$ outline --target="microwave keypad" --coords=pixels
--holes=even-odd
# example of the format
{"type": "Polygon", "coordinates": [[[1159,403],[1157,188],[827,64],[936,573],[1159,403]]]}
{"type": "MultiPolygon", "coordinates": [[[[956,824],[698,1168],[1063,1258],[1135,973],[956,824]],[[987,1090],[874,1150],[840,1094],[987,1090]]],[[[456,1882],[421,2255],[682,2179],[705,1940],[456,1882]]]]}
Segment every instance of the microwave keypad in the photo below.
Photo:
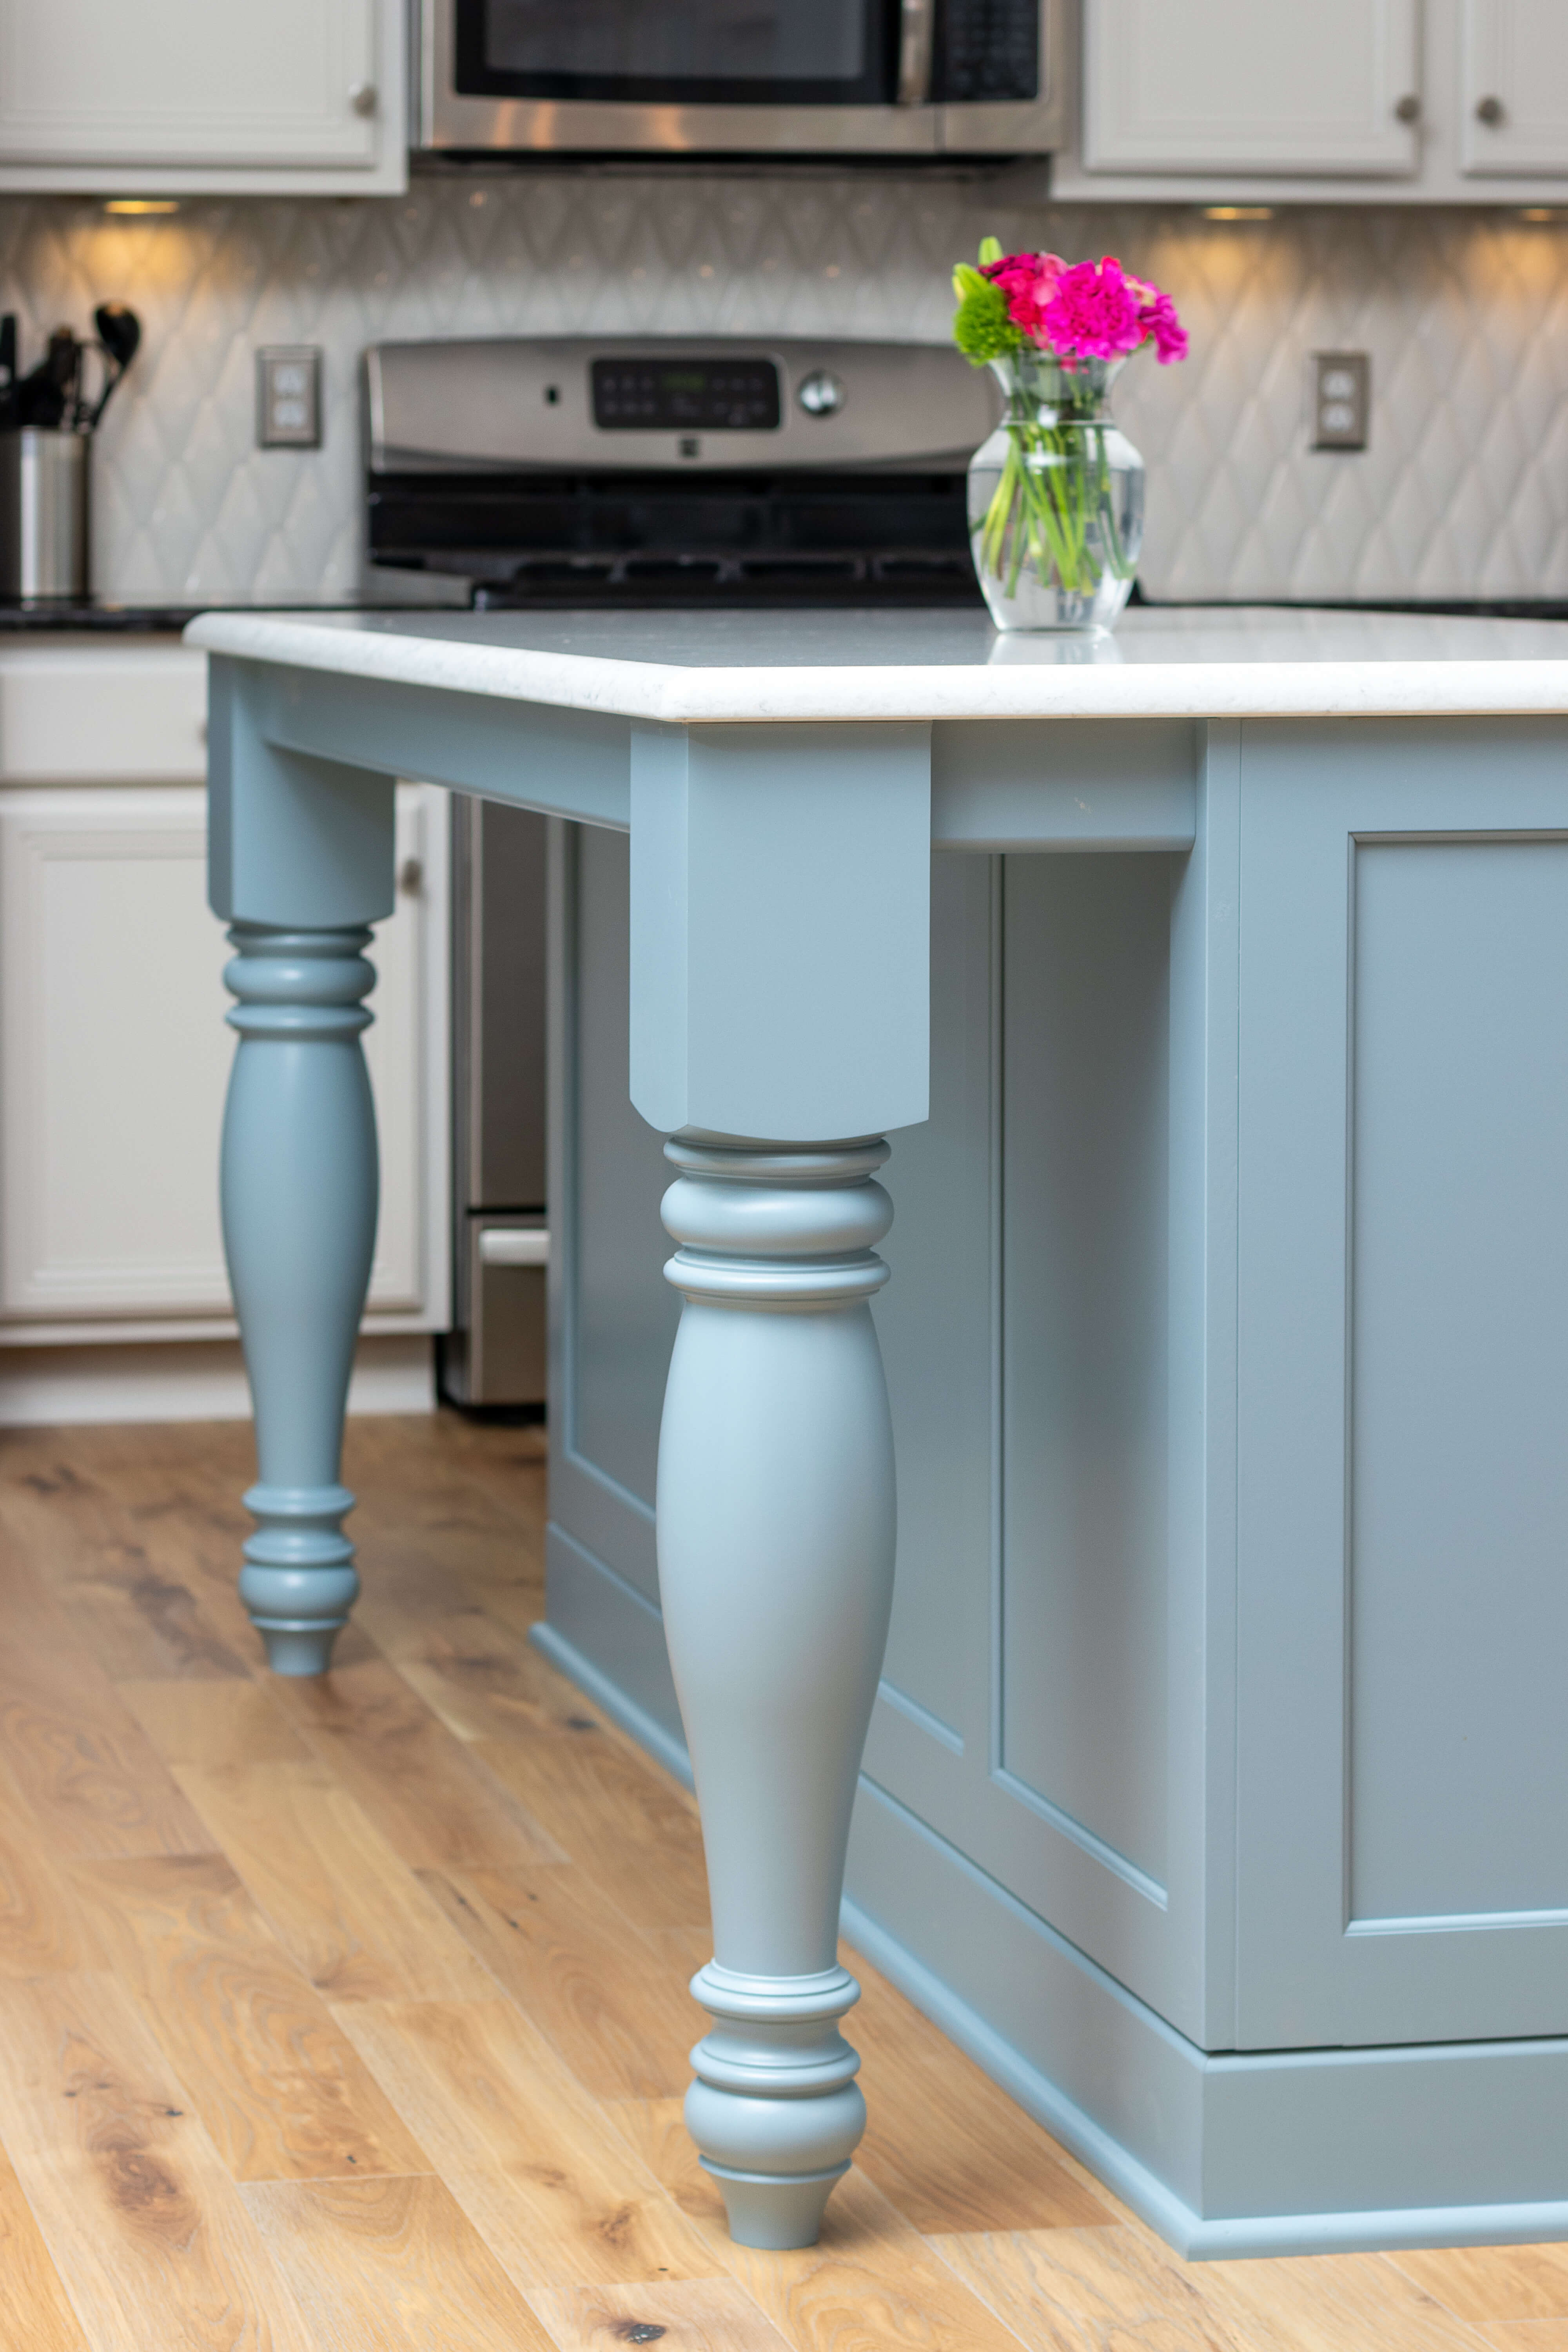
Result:
{"type": "Polygon", "coordinates": [[[934,94],[939,100],[962,103],[1032,100],[1038,95],[1040,0],[948,0],[939,17],[939,51],[934,94]]]}
{"type": "Polygon", "coordinates": [[[594,424],[604,429],[704,431],[777,429],[781,415],[778,368],[767,359],[682,359],[658,360],[603,358],[590,362],[594,424]]]}

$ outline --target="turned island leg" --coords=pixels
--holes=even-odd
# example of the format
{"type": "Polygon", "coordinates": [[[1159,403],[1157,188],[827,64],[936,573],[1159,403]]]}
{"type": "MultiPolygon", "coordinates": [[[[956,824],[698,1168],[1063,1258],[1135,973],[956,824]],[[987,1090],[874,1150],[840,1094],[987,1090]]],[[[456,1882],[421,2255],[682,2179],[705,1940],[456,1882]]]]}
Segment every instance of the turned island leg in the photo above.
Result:
{"type": "Polygon", "coordinates": [[[307,932],[238,922],[228,932],[235,952],[224,977],[238,1002],[226,1018],[240,1035],[227,1097],[222,1148],[221,1194],[226,1250],[254,1403],[259,1478],[244,1498],[258,1527],[246,1543],[238,1590],[279,1674],[322,1675],[360,1587],[342,1519],[355,1499],[341,1482],[340,1465],[348,1387],[372,1264],[377,1210],[378,1170],[374,1106],[360,1037],[374,1017],[362,1002],[374,985],[367,926],[307,932]]]}
{"type": "Polygon", "coordinates": [[[294,1676],[324,1674],[358,1590],[353,1546],[342,1524],[354,1499],[340,1480],[346,1397],[371,1267],[377,1209],[377,1157],[373,1102],[361,1040],[373,1017],[363,1002],[375,980],[366,954],[373,923],[393,911],[394,783],[388,776],[288,748],[291,708],[285,681],[266,667],[215,658],[209,666],[209,898],[235,951],[224,976],[237,1002],[227,1016],[238,1035],[223,1131],[221,1189],[226,1250],[255,1412],[258,1475],[244,1500],[258,1524],[245,1546],[239,1589],[275,1671],[294,1676]]]}
{"type": "Polygon", "coordinates": [[[888,1633],[895,1542],[893,1452],[886,1385],[868,1301],[889,1275],[874,1248],[891,1223],[891,1202],[873,1175],[888,1156],[886,1144],[717,1148],[673,1141],[666,1153],[682,1173],[665,1196],[663,1220],[679,1246],[666,1271],[685,1301],[670,1368],[658,1461],[658,1560],[665,1628],[701,1809],[716,1951],[691,1988],[716,2021],[696,2049],[686,2116],[705,2168],[718,2179],[737,2242],[771,2249],[808,2245],[866,2125],[856,2053],[838,2029],[859,1988],[837,1961],[837,1926],[853,1796],[888,1633]]]}
{"type": "Polygon", "coordinates": [[[679,1171],[662,1212],[678,1249],[666,1272],[684,1297],[661,1423],[657,1502],[658,1570],[665,1628],[701,1810],[714,1927],[714,1957],[692,1985],[714,2021],[695,2052],[687,2121],[741,2243],[778,2249],[811,2243],[866,2124],[856,2054],[838,2028],[858,1989],[837,1961],[838,1916],[852,1805],[887,1636],[896,1522],[890,1413],[869,1302],[889,1273],[875,1251],[892,1217],[876,1174],[888,1155],[881,1133],[928,1116],[931,752],[928,727],[763,722],[633,729],[631,770],[631,1097],[679,1171]]]}

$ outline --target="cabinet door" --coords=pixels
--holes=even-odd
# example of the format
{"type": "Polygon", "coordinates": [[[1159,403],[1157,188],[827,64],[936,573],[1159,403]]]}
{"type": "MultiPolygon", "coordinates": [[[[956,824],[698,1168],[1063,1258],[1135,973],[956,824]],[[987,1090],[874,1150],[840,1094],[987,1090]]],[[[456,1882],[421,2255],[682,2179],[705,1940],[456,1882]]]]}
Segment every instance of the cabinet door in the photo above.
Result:
{"type": "Polygon", "coordinates": [[[1568,6],[1563,0],[1463,0],[1461,165],[1467,175],[1499,176],[1568,173],[1568,6]]]}
{"type": "Polygon", "coordinates": [[[1561,720],[1247,724],[1242,730],[1238,1251],[1237,1772],[1239,2047],[1269,2048],[1561,2034],[1568,2023],[1568,1719],[1561,1694],[1568,1627],[1568,730],[1561,720]]]}
{"type": "MultiPolygon", "coordinates": [[[[221,974],[228,950],[205,901],[205,794],[199,787],[20,791],[0,795],[0,1322],[61,1328],[91,1324],[226,1321],[232,1314],[219,1230],[216,1176],[223,1101],[235,1045],[221,974]]],[[[408,882],[373,950],[379,975],[366,1050],[377,1102],[384,1186],[370,1311],[407,1324],[444,1307],[445,1036],[431,1034],[445,1007],[428,980],[444,961],[445,926],[438,921],[444,795],[408,785],[399,789],[399,865],[408,882]]]]}
{"type": "Polygon", "coordinates": [[[0,0],[0,162],[104,166],[280,165],[370,169],[377,157],[375,0],[0,0]]]}
{"type": "Polygon", "coordinates": [[[1419,125],[1401,118],[1400,108],[1417,95],[1417,0],[1319,0],[1308,8],[1296,0],[1085,0],[1084,161],[1087,171],[1129,173],[1409,175],[1419,161],[1419,125]]]}

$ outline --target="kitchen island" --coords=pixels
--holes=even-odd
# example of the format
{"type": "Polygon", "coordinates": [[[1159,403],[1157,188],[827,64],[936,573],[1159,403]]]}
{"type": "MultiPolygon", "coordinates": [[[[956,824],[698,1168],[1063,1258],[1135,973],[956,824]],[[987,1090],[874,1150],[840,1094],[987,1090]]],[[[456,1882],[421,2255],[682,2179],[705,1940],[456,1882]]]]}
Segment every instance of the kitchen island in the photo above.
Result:
{"type": "Polygon", "coordinates": [[[361,1052],[371,928],[392,906],[392,780],[410,776],[547,811],[556,829],[552,1528],[546,1650],[699,1789],[716,1927],[689,2121],[745,2242],[808,2241],[862,2126],[836,1938],[847,1840],[851,1937],[1184,2251],[1201,2255],[1568,2235],[1568,626],[1421,617],[1149,611],[1108,640],[1000,639],[967,614],[207,616],[189,634],[211,653],[212,905],[232,927],[238,1051],[224,1145],[226,1238],[257,1407],[259,1472],[241,1589],[280,1672],[322,1672],[357,1588],[337,1445],[376,1207],[374,1128],[361,1052]]]}

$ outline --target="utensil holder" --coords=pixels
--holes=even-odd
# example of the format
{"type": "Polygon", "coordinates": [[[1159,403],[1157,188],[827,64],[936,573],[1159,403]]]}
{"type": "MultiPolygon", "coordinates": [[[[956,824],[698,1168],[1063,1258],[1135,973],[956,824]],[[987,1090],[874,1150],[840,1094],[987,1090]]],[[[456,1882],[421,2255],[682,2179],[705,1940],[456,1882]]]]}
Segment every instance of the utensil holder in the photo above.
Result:
{"type": "Polygon", "coordinates": [[[89,443],[86,435],[68,430],[26,426],[0,434],[0,596],[26,603],[82,598],[88,593],[89,443]]]}

